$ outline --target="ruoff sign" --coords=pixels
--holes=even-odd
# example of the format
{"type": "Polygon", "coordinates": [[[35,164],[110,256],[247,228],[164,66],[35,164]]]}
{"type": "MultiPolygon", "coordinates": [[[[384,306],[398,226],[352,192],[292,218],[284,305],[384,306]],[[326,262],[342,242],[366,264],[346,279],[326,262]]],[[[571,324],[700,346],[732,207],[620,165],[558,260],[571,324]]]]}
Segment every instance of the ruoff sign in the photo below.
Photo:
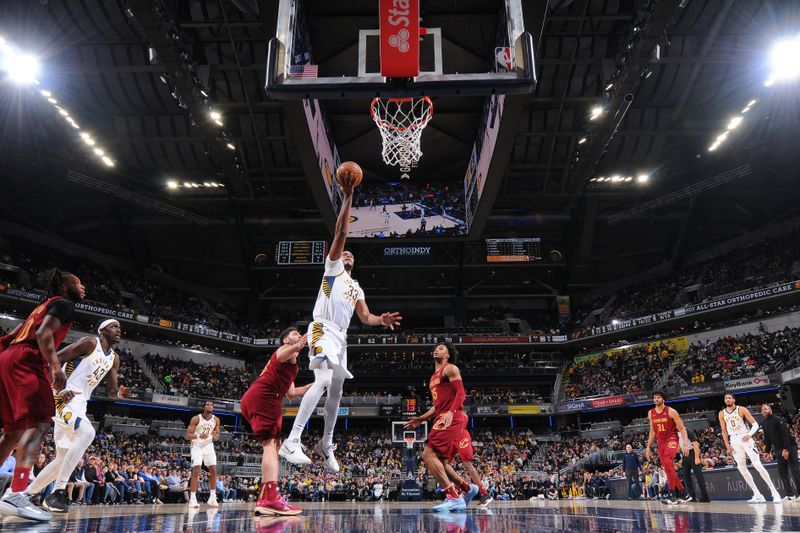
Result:
{"type": "Polygon", "coordinates": [[[385,77],[396,78],[409,78],[419,76],[419,0],[380,0],[380,53],[381,75],[385,77]]]}

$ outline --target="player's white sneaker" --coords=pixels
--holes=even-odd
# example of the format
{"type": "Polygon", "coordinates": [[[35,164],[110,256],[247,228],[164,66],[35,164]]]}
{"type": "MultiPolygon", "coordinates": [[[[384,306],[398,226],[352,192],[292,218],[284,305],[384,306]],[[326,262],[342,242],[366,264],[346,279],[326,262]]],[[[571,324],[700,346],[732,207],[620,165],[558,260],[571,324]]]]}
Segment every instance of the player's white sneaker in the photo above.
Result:
{"type": "Polygon", "coordinates": [[[755,494],[751,499],[747,500],[747,503],[754,504],[766,503],[766,500],[763,495],[759,494],[755,494]]]}
{"type": "Polygon", "coordinates": [[[207,502],[207,504],[211,507],[219,507],[219,505],[217,501],[216,494],[212,491],[207,502]]]}
{"type": "Polygon", "coordinates": [[[300,439],[286,439],[279,450],[279,456],[291,463],[300,466],[310,465],[312,462],[310,458],[303,452],[303,447],[299,440],[300,439]]]}
{"type": "Polygon", "coordinates": [[[340,468],[338,463],[335,458],[334,451],[336,449],[336,445],[332,444],[324,445],[321,439],[314,447],[314,452],[324,459],[324,465],[327,470],[333,472],[339,472],[340,468]]]}
{"type": "Polygon", "coordinates": [[[195,494],[191,494],[188,504],[189,508],[199,508],[200,506],[196,498],[195,494]]]}
{"type": "Polygon", "coordinates": [[[780,504],[782,504],[783,500],[783,498],[780,494],[779,492],[774,492],[771,494],[773,503],[780,504]]]}

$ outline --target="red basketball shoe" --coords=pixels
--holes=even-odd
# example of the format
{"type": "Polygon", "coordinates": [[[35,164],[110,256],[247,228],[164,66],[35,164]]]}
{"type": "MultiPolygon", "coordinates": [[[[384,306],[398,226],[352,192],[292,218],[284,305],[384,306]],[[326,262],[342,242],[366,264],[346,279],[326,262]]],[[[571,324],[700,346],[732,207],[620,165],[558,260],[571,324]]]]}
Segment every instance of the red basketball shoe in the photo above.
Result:
{"type": "Polygon", "coordinates": [[[259,499],[254,511],[256,515],[270,515],[291,516],[300,514],[303,510],[301,508],[288,504],[283,496],[279,496],[276,500],[259,499]]]}

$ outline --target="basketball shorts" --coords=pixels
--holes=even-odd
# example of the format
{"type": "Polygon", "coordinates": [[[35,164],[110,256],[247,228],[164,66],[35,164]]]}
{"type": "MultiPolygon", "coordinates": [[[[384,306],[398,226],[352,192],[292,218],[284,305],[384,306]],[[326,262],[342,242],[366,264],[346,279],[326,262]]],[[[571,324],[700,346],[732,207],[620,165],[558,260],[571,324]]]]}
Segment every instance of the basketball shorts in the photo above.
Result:
{"type": "Polygon", "coordinates": [[[217,465],[217,459],[213,445],[206,445],[204,446],[191,446],[191,459],[192,467],[204,465],[208,467],[217,465]]]}
{"type": "Polygon", "coordinates": [[[755,450],[755,442],[752,437],[745,443],[742,438],[748,434],[744,434],[734,435],[730,435],[729,439],[732,448],[736,451],[742,451],[746,453],[749,453],[755,450]]]}
{"type": "Polygon", "coordinates": [[[457,452],[458,443],[466,427],[468,419],[462,411],[456,411],[453,416],[452,422],[448,427],[444,428],[442,418],[444,414],[436,416],[433,427],[429,433],[426,445],[432,449],[442,460],[449,461],[454,457],[457,452]]]}
{"type": "Polygon", "coordinates": [[[471,435],[465,427],[460,436],[456,440],[454,444],[455,445],[459,456],[462,462],[471,462],[474,458],[474,452],[472,444],[471,435]]]}
{"type": "Polygon", "coordinates": [[[662,463],[662,467],[667,461],[671,466],[674,462],[674,459],[680,448],[678,439],[668,440],[662,442],[658,442],[658,453],[662,463]]]}
{"type": "Polygon", "coordinates": [[[49,367],[37,349],[27,345],[13,345],[0,354],[0,420],[6,432],[26,429],[40,423],[49,423],[55,411],[55,407],[49,373],[49,367]]]}
{"type": "Polygon", "coordinates": [[[326,360],[320,368],[334,369],[334,378],[352,379],[353,375],[347,370],[347,332],[333,324],[326,321],[315,321],[310,324],[308,329],[309,333],[308,341],[309,345],[309,358],[325,356],[326,360]]]}
{"type": "Polygon", "coordinates": [[[273,392],[268,391],[266,387],[259,383],[254,383],[246,392],[241,401],[241,413],[250,425],[257,441],[262,442],[267,440],[280,438],[282,425],[282,399],[273,392]]]}
{"type": "Polygon", "coordinates": [[[87,403],[85,399],[80,396],[75,396],[69,403],[65,404],[61,402],[59,398],[55,398],[55,416],[51,418],[54,422],[54,440],[57,447],[62,448],[70,449],[77,429],[83,424],[91,424],[87,417],[86,413],[87,403]]]}

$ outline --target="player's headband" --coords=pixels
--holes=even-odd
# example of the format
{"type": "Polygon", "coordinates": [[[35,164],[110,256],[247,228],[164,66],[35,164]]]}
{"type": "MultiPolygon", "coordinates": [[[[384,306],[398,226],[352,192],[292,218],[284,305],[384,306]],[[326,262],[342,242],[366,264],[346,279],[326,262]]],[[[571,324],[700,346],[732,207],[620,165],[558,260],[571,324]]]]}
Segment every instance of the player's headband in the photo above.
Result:
{"type": "Polygon", "coordinates": [[[115,319],[108,319],[104,321],[99,325],[97,330],[98,334],[100,334],[102,330],[109,326],[113,324],[115,324],[119,326],[121,324],[115,319]]]}

